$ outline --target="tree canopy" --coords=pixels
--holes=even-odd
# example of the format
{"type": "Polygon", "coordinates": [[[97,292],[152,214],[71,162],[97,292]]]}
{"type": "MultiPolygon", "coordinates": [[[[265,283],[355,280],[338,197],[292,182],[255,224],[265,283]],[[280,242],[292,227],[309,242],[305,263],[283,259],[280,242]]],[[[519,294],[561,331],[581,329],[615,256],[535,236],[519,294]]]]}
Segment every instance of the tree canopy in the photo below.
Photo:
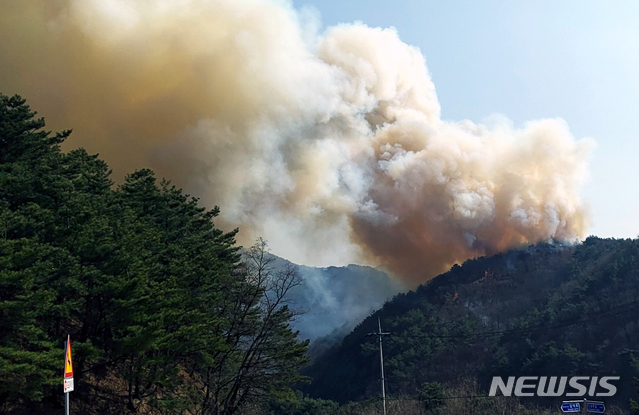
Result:
{"type": "MultiPolygon", "coordinates": [[[[364,321],[339,344],[319,358],[304,372],[314,380],[303,389],[312,396],[344,402],[368,399],[379,396],[379,353],[377,343],[370,341],[366,334],[377,330],[377,317],[381,318],[384,330],[396,334],[384,339],[384,354],[388,395],[393,396],[411,396],[418,400],[424,391],[420,385],[436,382],[453,391],[463,379],[476,379],[479,392],[486,395],[492,376],[620,376],[617,394],[606,402],[637,410],[637,390],[639,375],[639,265],[639,239],[603,239],[589,236],[582,244],[570,245],[555,243],[533,245],[493,256],[470,260],[408,293],[400,294],[364,321]]],[[[534,403],[556,407],[556,399],[535,398],[534,403]]]]}
{"type": "Polygon", "coordinates": [[[207,210],[167,181],[158,181],[149,169],[132,172],[121,185],[114,187],[107,163],[82,149],[64,152],[59,147],[71,131],[52,134],[21,97],[0,95],[0,403],[0,410],[10,413],[47,412],[63,407],[62,370],[65,337],[70,333],[73,343],[75,386],[72,404],[83,413],[234,414],[244,405],[256,402],[273,391],[285,391],[301,378],[296,369],[305,362],[306,342],[300,342],[288,323],[294,312],[287,307],[285,294],[298,280],[294,270],[274,271],[268,264],[265,240],[242,252],[235,242],[236,231],[225,233],[212,223],[220,209],[207,210]]]}

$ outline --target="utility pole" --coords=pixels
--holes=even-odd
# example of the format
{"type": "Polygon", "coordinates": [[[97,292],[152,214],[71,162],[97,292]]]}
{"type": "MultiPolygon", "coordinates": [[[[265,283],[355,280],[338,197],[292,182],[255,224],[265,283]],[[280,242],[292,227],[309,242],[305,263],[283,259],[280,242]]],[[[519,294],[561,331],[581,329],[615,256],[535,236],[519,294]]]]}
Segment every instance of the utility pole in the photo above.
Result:
{"type": "Polygon", "coordinates": [[[383,349],[382,342],[383,336],[393,334],[390,332],[382,332],[381,321],[378,316],[378,332],[370,333],[366,336],[377,336],[379,340],[380,359],[381,377],[381,385],[383,408],[383,414],[385,415],[387,414],[386,405],[385,381],[384,370],[383,349]]]}

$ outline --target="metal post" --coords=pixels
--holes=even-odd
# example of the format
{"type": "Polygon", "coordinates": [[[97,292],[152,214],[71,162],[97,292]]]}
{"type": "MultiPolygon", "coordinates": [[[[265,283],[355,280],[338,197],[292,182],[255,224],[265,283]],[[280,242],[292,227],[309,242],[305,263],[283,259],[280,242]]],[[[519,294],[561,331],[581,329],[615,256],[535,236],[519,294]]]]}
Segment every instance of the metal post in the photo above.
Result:
{"type": "Polygon", "coordinates": [[[383,336],[394,334],[390,332],[382,332],[381,321],[378,316],[378,332],[370,333],[366,336],[377,336],[379,340],[380,358],[381,382],[382,397],[383,409],[383,414],[385,415],[387,414],[386,405],[385,382],[384,367],[383,353],[382,340],[383,336]]]}
{"type": "Polygon", "coordinates": [[[385,385],[384,366],[383,355],[382,338],[383,336],[381,328],[381,321],[378,316],[379,340],[380,356],[381,378],[382,399],[383,403],[383,414],[386,415],[386,404],[385,385]]]}
{"type": "Polygon", "coordinates": [[[68,415],[70,414],[70,410],[69,405],[70,407],[69,400],[69,392],[65,393],[65,414],[68,415]]]}

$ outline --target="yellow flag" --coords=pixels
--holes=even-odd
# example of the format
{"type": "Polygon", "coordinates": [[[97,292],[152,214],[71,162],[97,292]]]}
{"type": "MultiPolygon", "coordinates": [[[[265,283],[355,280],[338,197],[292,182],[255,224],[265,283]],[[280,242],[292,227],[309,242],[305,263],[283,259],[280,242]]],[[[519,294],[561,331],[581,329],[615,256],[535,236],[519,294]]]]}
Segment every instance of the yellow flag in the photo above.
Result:
{"type": "Polygon", "coordinates": [[[72,358],[71,349],[71,345],[70,336],[68,336],[67,346],[66,349],[65,370],[64,377],[67,378],[72,378],[73,376],[72,358]]]}

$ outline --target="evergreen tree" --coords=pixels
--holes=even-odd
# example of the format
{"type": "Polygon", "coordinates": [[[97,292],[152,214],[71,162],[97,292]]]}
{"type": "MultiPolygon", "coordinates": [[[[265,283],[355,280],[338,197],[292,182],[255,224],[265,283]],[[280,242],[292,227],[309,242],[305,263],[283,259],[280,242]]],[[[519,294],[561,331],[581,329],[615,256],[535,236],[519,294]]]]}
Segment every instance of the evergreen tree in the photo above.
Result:
{"type": "Polygon", "coordinates": [[[86,412],[139,413],[157,410],[163,413],[235,414],[248,402],[256,402],[274,392],[286,390],[300,378],[297,369],[305,360],[306,343],[300,343],[288,324],[293,314],[284,303],[285,292],[296,283],[296,275],[290,271],[275,275],[262,260],[267,246],[263,240],[242,259],[234,239],[236,232],[224,233],[212,224],[220,209],[207,210],[168,182],[157,183],[151,170],[139,170],[128,176],[122,185],[114,189],[107,164],[81,149],[63,153],[58,146],[69,134],[69,130],[52,136],[21,98],[0,95],[0,403],[2,411],[46,412],[62,406],[61,377],[65,337],[69,333],[74,341],[75,404],[86,412]]]}

